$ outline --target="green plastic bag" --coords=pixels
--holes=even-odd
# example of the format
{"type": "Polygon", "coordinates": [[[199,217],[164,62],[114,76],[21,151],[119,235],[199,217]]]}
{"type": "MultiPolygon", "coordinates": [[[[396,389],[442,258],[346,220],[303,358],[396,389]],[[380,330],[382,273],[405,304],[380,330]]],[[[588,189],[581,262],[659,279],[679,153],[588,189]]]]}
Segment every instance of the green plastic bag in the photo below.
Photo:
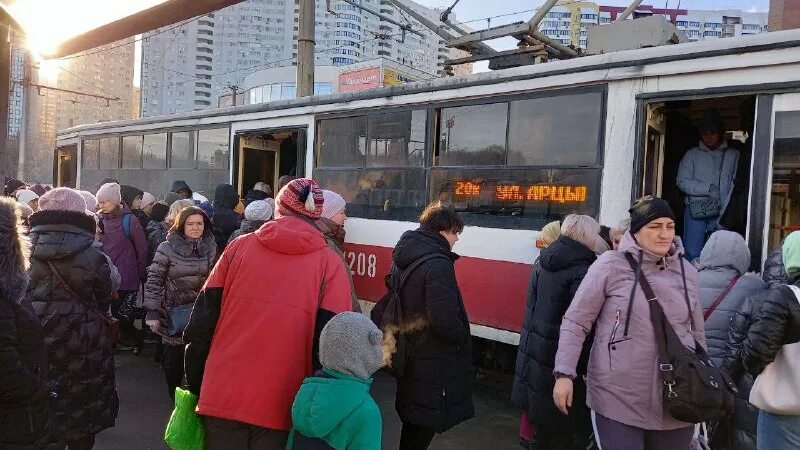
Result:
{"type": "Polygon", "coordinates": [[[205,450],[205,432],[202,418],[195,413],[198,401],[198,397],[187,390],[180,388],[176,388],[175,395],[175,406],[166,428],[164,439],[167,444],[174,450],[205,450]]]}

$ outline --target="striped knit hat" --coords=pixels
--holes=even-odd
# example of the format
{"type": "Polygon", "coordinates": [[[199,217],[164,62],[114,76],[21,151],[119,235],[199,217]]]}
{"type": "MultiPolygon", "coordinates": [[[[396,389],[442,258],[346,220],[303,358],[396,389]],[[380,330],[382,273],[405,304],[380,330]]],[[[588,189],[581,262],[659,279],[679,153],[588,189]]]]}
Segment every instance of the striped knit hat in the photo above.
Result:
{"type": "Polygon", "coordinates": [[[314,180],[306,178],[301,178],[293,180],[279,191],[276,201],[276,218],[287,216],[302,216],[315,221],[320,219],[323,207],[324,200],[323,191],[314,180]]]}

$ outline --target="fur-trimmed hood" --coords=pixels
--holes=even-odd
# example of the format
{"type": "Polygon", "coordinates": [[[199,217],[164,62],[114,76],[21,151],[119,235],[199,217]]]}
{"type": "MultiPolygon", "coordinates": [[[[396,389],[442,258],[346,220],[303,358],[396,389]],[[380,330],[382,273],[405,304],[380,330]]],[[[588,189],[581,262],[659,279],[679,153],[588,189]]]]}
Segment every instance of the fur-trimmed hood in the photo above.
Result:
{"type": "Polygon", "coordinates": [[[93,216],[83,213],[68,211],[41,211],[30,216],[29,221],[31,228],[31,239],[33,246],[32,258],[43,261],[61,259],[72,256],[91,246],[95,240],[96,229],[97,225],[93,216]]]}
{"type": "Polygon", "coordinates": [[[20,213],[16,201],[8,198],[0,198],[0,296],[17,303],[23,296],[27,288],[28,280],[28,271],[30,252],[30,242],[25,235],[20,213]]]}

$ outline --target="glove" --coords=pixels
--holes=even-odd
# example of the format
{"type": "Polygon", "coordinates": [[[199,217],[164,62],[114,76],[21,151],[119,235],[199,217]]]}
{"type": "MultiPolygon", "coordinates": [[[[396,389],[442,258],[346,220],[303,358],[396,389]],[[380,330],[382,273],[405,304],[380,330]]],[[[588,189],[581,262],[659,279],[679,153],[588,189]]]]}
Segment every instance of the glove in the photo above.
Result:
{"type": "Polygon", "coordinates": [[[146,325],[150,328],[153,333],[158,333],[161,327],[160,326],[160,322],[157,320],[146,320],[146,325]]]}

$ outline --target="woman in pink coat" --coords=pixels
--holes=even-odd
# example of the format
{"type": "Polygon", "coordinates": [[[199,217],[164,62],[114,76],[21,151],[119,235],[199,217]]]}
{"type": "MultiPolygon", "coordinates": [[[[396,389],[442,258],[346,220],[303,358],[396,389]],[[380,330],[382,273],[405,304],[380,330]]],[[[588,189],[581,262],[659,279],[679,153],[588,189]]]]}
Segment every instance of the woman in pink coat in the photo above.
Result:
{"type": "Polygon", "coordinates": [[[646,297],[639,286],[634,286],[635,274],[624,254],[630,253],[641,266],[641,276],[645,276],[651,285],[670,323],[684,344],[690,347],[696,341],[705,347],[702,310],[698,300],[698,277],[696,269],[683,258],[684,251],[680,239],[675,236],[675,216],[667,202],[658,198],[646,197],[631,208],[631,229],[623,237],[617,250],[603,253],[589,269],[562,321],[554,371],[557,379],[553,394],[556,406],[567,415],[572,402],[573,379],[583,343],[593,326],[595,335],[587,372],[587,404],[591,409],[596,438],[603,450],[659,450],[688,448],[693,434],[692,424],[681,422],[672,417],[662,404],[662,379],[658,369],[658,355],[646,297]]]}

